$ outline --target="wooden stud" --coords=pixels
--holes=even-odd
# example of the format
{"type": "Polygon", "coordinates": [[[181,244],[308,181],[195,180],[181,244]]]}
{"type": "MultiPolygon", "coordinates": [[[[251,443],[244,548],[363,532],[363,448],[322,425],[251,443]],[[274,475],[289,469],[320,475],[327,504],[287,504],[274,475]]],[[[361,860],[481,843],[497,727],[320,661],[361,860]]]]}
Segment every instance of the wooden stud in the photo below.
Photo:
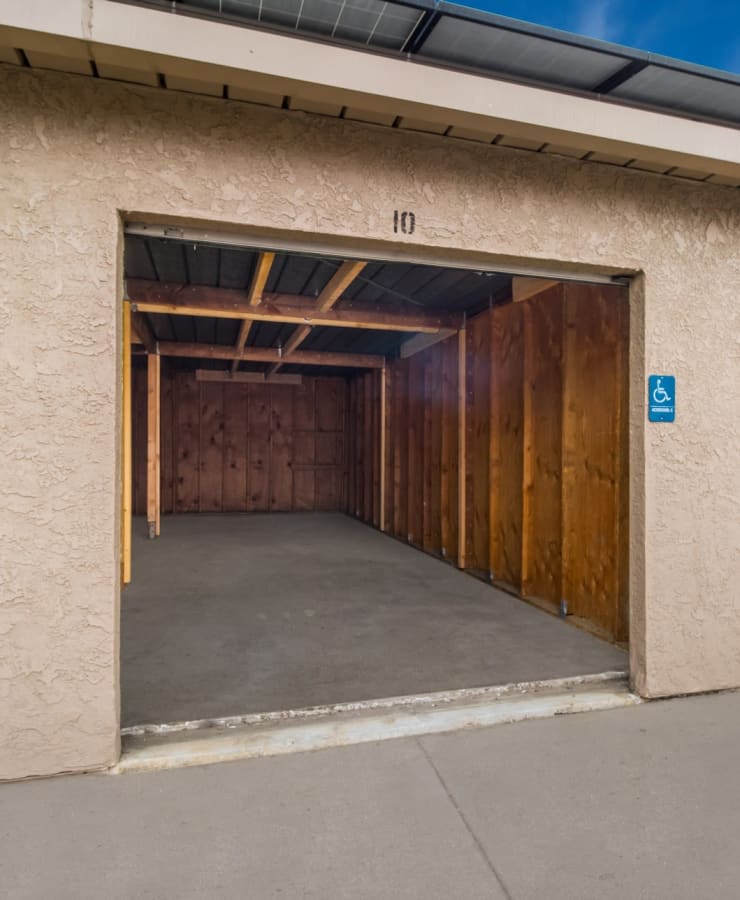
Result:
{"type": "MultiPolygon", "coordinates": [[[[334,366],[342,368],[356,368],[381,369],[385,364],[385,357],[378,355],[306,351],[295,351],[291,356],[291,363],[309,366],[334,366]]],[[[160,342],[159,351],[162,356],[201,359],[233,360],[236,355],[235,349],[231,346],[173,342],[160,342]]],[[[271,363],[280,361],[282,357],[279,348],[258,348],[250,347],[243,350],[238,356],[240,360],[271,363]]]]}
{"type": "Polygon", "coordinates": [[[122,369],[122,401],[121,410],[122,414],[121,433],[121,471],[122,475],[121,492],[121,579],[123,586],[131,582],[132,515],[132,405],[131,356],[130,348],[131,338],[131,308],[129,302],[124,302],[122,312],[122,350],[123,354],[122,369]]]}
{"type": "Polygon", "coordinates": [[[466,329],[464,326],[458,333],[458,490],[458,552],[457,564],[459,569],[466,569],[466,525],[467,521],[466,500],[466,389],[467,382],[466,361],[467,352],[466,341],[466,329]]]}
{"type": "Polygon", "coordinates": [[[160,493],[160,437],[161,433],[160,414],[160,356],[156,354],[149,354],[147,358],[147,517],[150,540],[160,535],[161,514],[160,493]]]}
{"type": "Polygon", "coordinates": [[[386,531],[386,477],[387,455],[387,434],[386,430],[387,416],[387,370],[384,366],[380,371],[380,419],[379,423],[380,437],[380,502],[379,525],[381,531],[386,531]]]}
{"type": "MultiPolygon", "coordinates": [[[[263,252],[259,255],[248,293],[247,298],[249,306],[256,307],[261,303],[264,290],[274,259],[275,254],[271,252],[263,252]]],[[[250,320],[243,320],[235,344],[235,349],[240,352],[244,349],[252,324],[250,320]]],[[[239,359],[234,359],[231,366],[232,374],[237,371],[239,364],[239,359]]]]}

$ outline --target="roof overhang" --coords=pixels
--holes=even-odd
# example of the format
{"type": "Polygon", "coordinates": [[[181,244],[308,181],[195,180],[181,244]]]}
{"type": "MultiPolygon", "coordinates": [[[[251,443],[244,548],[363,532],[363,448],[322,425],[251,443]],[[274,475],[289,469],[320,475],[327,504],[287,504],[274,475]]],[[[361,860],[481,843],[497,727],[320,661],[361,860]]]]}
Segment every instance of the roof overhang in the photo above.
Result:
{"type": "Polygon", "coordinates": [[[39,0],[13,0],[0,8],[0,58],[13,62],[11,54],[20,49],[32,65],[204,93],[278,105],[291,98],[291,107],[383,124],[446,135],[558,153],[703,180],[740,185],[740,133],[735,128],[528,85],[258,29],[205,20],[107,0],[57,0],[52,4],[39,0]]]}

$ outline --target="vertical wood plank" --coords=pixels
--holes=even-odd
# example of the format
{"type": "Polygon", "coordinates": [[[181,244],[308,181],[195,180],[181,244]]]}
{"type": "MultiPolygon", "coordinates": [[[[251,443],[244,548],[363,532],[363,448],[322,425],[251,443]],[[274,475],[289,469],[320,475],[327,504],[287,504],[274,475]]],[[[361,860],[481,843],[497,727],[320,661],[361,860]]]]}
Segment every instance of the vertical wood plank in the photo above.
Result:
{"type": "Polygon", "coordinates": [[[380,441],[381,374],[380,370],[371,372],[372,394],[371,408],[372,420],[372,516],[371,521],[374,527],[380,528],[380,470],[381,466],[380,461],[380,441]]]}
{"type": "Polygon", "coordinates": [[[457,337],[453,336],[440,344],[442,351],[442,435],[441,458],[441,510],[442,550],[444,557],[455,562],[457,558],[458,512],[457,500],[458,444],[458,435],[457,420],[458,416],[457,363],[457,337]]]}
{"type": "Polygon", "coordinates": [[[617,524],[619,513],[618,487],[619,433],[618,410],[619,384],[618,307],[614,301],[615,293],[607,288],[585,285],[566,285],[565,371],[563,445],[563,594],[569,613],[584,618],[611,637],[616,632],[619,586],[617,559],[619,555],[617,524]]]}
{"type": "Polygon", "coordinates": [[[223,468],[224,464],[223,445],[223,396],[224,384],[216,382],[203,382],[198,384],[200,395],[200,469],[198,509],[202,512],[221,512],[223,508],[223,468]]]}
{"type": "Polygon", "coordinates": [[[292,395],[291,386],[275,384],[270,386],[271,398],[270,465],[271,488],[270,493],[270,511],[290,511],[292,507],[293,486],[292,465],[293,442],[292,437],[292,395]]]}
{"type": "Polygon", "coordinates": [[[135,364],[141,360],[132,360],[131,379],[131,401],[132,405],[131,426],[132,454],[132,515],[147,515],[147,368],[135,364]]]}
{"type": "Polygon", "coordinates": [[[473,568],[488,573],[489,568],[489,449],[491,412],[490,405],[491,349],[490,344],[491,314],[488,310],[471,319],[468,324],[470,351],[469,365],[472,396],[470,406],[471,427],[469,431],[471,444],[469,451],[471,470],[468,477],[470,487],[469,500],[471,511],[470,517],[472,532],[470,544],[471,552],[471,564],[473,568]]]}
{"type": "Polygon", "coordinates": [[[160,460],[161,448],[160,437],[161,431],[160,408],[160,354],[147,354],[147,475],[146,482],[147,504],[147,520],[150,539],[159,536],[161,528],[161,518],[160,495],[161,484],[160,460]]]}
{"type": "Polygon", "coordinates": [[[247,411],[248,393],[246,384],[236,382],[223,385],[223,502],[222,507],[225,512],[242,512],[248,510],[247,485],[247,411]]]}
{"type": "Polygon", "coordinates": [[[423,494],[422,502],[423,508],[422,536],[423,549],[428,552],[436,552],[432,537],[433,532],[432,517],[432,497],[434,476],[433,459],[433,448],[432,413],[434,400],[433,395],[433,380],[432,361],[429,353],[420,353],[419,355],[423,369],[424,400],[423,411],[423,494]]]}
{"type": "Polygon", "coordinates": [[[322,476],[316,469],[316,406],[332,402],[332,397],[327,391],[325,381],[306,377],[300,385],[295,386],[293,390],[293,415],[294,435],[293,508],[297,510],[314,510],[316,505],[316,483],[322,476]]]}
{"type": "Polygon", "coordinates": [[[367,523],[372,522],[373,492],[373,450],[374,440],[372,408],[373,404],[373,372],[368,372],[363,377],[363,466],[362,479],[363,501],[363,521],[367,523]]]}
{"type": "Polygon", "coordinates": [[[379,404],[380,408],[379,425],[379,440],[380,444],[379,459],[379,527],[381,531],[386,531],[386,495],[387,465],[387,368],[385,367],[379,372],[379,404]]]}
{"type": "Polygon", "coordinates": [[[521,581],[522,469],[523,458],[522,447],[522,303],[496,307],[492,312],[491,435],[491,519],[490,523],[491,567],[494,579],[519,591],[521,581]]]}
{"type": "Polygon", "coordinates": [[[176,461],[176,509],[178,513],[194,512],[198,510],[199,502],[200,447],[199,432],[200,407],[198,387],[194,373],[184,373],[177,378],[175,397],[177,454],[176,461]]]}
{"type": "Polygon", "coordinates": [[[165,514],[174,512],[174,440],[173,397],[173,373],[165,367],[161,375],[161,510],[165,514]]]}
{"type": "Polygon", "coordinates": [[[524,595],[558,604],[561,596],[561,503],[562,499],[561,476],[562,392],[563,286],[557,285],[525,302],[525,318],[529,323],[525,338],[529,345],[525,350],[525,403],[529,403],[528,422],[525,428],[525,444],[531,442],[531,482],[523,525],[523,545],[529,549],[526,564],[523,553],[522,591],[524,595]]]}
{"type": "Polygon", "coordinates": [[[430,405],[430,425],[431,429],[429,502],[430,506],[429,516],[430,528],[430,550],[437,555],[442,554],[442,465],[443,385],[443,376],[444,344],[440,343],[428,350],[427,364],[430,370],[430,392],[428,401],[430,405]]]}
{"type": "Polygon", "coordinates": [[[618,383],[619,387],[618,406],[618,436],[620,450],[618,462],[617,485],[619,514],[617,526],[618,562],[618,596],[617,621],[614,637],[618,642],[626,642],[629,638],[629,436],[629,353],[630,331],[630,311],[628,289],[624,287],[614,301],[618,307],[618,383]]]}
{"type": "Polygon", "coordinates": [[[270,384],[249,384],[247,393],[248,401],[248,511],[268,511],[270,507],[270,429],[271,419],[270,384]]]}
{"type": "Polygon", "coordinates": [[[122,307],[122,398],[121,411],[122,415],[121,432],[121,580],[123,586],[131,582],[132,516],[132,391],[131,364],[131,311],[129,302],[123,302],[122,307]]]}
{"type": "Polygon", "coordinates": [[[466,468],[467,452],[466,448],[467,428],[466,418],[467,404],[467,373],[466,364],[467,354],[466,329],[464,326],[458,333],[457,351],[458,363],[458,410],[457,414],[458,448],[458,536],[457,563],[459,569],[466,569],[467,531],[467,511],[466,468]]]}
{"type": "Polygon", "coordinates": [[[523,372],[522,423],[522,451],[523,455],[522,472],[521,589],[524,596],[531,596],[532,586],[533,527],[534,455],[533,393],[535,389],[535,357],[533,315],[533,309],[530,302],[524,301],[522,305],[523,372]]]}
{"type": "Polygon", "coordinates": [[[408,359],[408,408],[407,427],[408,431],[407,498],[407,541],[417,546],[423,546],[423,494],[424,474],[423,470],[424,378],[422,359],[418,354],[408,359]]]}
{"type": "Polygon", "coordinates": [[[394,512],[393,533],[397,537],[405,541],[408,533],[407,522],[407,512],[408,484],[407,480],[408,464],[408,360],[399,360],[395,366],[394,389],[395,434],[393,487],[394,493],[394,512]]]}

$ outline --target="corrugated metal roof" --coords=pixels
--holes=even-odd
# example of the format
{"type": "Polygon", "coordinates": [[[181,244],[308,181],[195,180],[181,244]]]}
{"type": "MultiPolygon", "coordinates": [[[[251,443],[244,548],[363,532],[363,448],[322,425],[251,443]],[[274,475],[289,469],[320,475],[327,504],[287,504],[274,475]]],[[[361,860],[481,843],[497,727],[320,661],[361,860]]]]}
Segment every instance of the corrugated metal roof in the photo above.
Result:
{"type": "Polygon", "coordinates": [[[427,63],[607,98],[623,103],[740,126],[740,76],[731,73],[447,3],[428,0],[232,0],[118,0],[175,12],[296,34],[300,36],[357,47],[371,52],[398,55],[427,63]]]}
{"type": "MultiPolygon", "coordinates": [[[[370,262],[348,287],[336,308],[355,302],[380,305],[401,300],[428,311],[465,312],[471,315],[510,296],[511,280],[509,275],[399,262],[370,262]]],[[[128,234],[125,238],[124,268],[125,278],[243,290],[246,296],[260,251],[255,249],[128,234]]],[[[342,263],[343,259],[277,251],[266,286],[266,292],[316,298],[342,263]]],[[[314,327],[301,346],[301,350],[373,354],[393,357],[412,333],[350,328],[314,327]]],[[[178,315],[148,314],[149,323],[157,340],[235,346],[240,322],[231,319],[178,315]]],[[[270,322],[253,322],[246,347],[283,347],[297,326],[270,322]]],[[[281,370],[306,374],[346,374],[345,370],[286,365],[281,370]]],[[[181,365],[193,369],[193,360],[185,360],[181,365]]],[[[215,368],[227,368],[227,362],[219,362],[215,368]]],[[[258,371],[269,367],[265,364],[257,364],[258,371]]]]}

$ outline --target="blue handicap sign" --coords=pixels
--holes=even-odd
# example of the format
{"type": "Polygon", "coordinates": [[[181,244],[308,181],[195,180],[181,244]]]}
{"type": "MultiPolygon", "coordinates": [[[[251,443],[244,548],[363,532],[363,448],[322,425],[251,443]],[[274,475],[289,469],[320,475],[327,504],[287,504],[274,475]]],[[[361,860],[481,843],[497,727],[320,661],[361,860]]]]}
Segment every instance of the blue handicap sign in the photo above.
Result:
{"type": "Polygon", "coordinates": [[[648,389],[648,417],[650,422],[673,422],[675,418],[675,376],[665,375],[650,375],[648,389]]]}

